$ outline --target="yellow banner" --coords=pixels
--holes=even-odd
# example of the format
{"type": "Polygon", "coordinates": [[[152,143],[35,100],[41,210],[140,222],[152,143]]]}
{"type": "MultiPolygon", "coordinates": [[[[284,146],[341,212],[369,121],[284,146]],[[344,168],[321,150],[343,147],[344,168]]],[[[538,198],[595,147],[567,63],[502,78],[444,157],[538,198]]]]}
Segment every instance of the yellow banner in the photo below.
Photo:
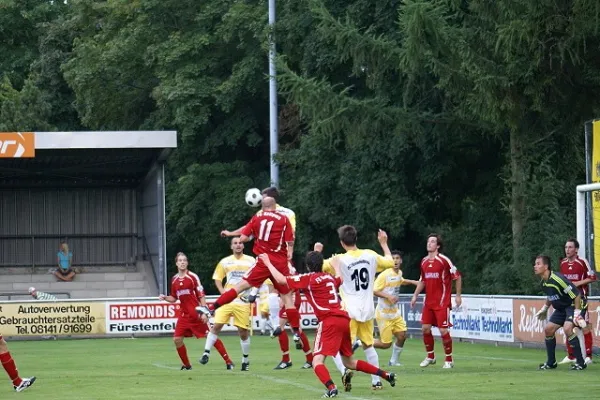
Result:
{"type": "Polygon", "coordinates": [[[4,336],[48,336],[71,335],[105,334],[105,304],[100,302],[96,303],[88,302],[54,302],[50,303],[36,302],[26,303],[0,303],[0,334],[4,336]]]}
{"type": "MultiPolygon", "coordinates": [[[[592,224],[594,243],[593,248],[594,262],[596,271],[600,272],[600,191],[593,191],[591,196],[592,200],[592,224]]],[[[593,121],[592,140],[592,154],[591,177],[591,182],[596,183],[600,182],[600,120],[593,121]]]]}

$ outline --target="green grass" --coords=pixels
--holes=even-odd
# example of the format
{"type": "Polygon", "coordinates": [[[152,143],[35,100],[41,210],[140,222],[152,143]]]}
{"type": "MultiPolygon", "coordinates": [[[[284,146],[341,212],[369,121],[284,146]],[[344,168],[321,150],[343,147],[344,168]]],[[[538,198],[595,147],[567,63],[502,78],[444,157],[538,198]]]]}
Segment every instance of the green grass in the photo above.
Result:
{"type": "MultiPolygon", "coordinates": [[[[22,393],[14,393],[7,379],[0,387],[0,400],[19,396],[25,399],[59,400],[152,399],[203,398],[225,400],[270,400],[317,399],[324,390],[312,370],[300,370],[304,358],[301,351],[290,349],[294,365],[291,370],[273,371],[280,358],[277,342],[267,337],[256,336],[252,338],[251,372],[239,372],[240,347],[238,337],[225,335],[223,339],[236,365],[236,371],[226,371],[219,354],[214,349],[209,365],[199,365],[197,361],[202,351],[204,340],[186,339],[189,355],[194,361],[192,371],[178,371],[180,363],[170,338],[39,341],[14,341],[8,343],[22,376],[36,375],[38,380],[33,387],[22,393]]],[[[442,363],[423,369],[417,366],[424,356],[421,340],[408,340],[400,360],[405,366],[392,368],[398,374],[398,385],[392,389],[386,382],[384,390],[373,393],[370,388],[370,378],[357,372],[351,394],[341,393],[339,398],[356,399],[420,399],[425,398],[472,399],[531,399],[554,398],[565,390],[585,387],[591,393],[598,390],[596,364],[584,371],[569,371],[565,364],[552,371],[538,371],[536,366],[546,358],[543,350],[500,347],[478,344],[454,343],[455,365],[454,370],[442,370],[442,363]]],[[[381,365],[386,365],[391,350],[379,351],[381,365]]],[[[339,376],[332,362],[328,362],[332,376],[339,385],[339,376]]],[[[441,350],[441,343],[436,340],[436,350],[441,350]]],[[[562,358],[563,354],[559,349],[556,356],[562,358]]],[[[362,357],[362,350],[356,353],[362,357]]]]}

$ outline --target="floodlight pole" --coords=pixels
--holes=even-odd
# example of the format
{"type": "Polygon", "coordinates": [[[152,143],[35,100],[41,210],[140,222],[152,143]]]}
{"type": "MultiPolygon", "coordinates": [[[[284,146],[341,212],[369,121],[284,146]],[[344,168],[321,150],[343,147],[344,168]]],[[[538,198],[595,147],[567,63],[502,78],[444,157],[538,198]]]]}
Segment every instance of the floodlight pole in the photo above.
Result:
{"type": "Polygon", "coordinates": [[[279,167],[275,160],[275,156],[278,152],[278,109],[277,92],[276,69],[275,65],[276,47],[274,32],[276,17],[276,0],[268,0],[269,16],[268,14],[269,26],[269,96],[270,108],[269,112],[270,116],[270,178],[272,186],[279,187],[279,167]]]}

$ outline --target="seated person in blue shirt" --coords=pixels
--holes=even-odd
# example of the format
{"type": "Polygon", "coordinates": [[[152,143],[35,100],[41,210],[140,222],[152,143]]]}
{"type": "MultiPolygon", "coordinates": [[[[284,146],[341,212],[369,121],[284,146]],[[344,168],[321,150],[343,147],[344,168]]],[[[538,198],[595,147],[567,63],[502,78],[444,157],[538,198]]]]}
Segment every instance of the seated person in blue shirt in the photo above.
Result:
{"type": "Polygon", "coordinates": [[[69,282],[73,280],[75,276],[75,272],[72,266],[72,252],[69,251],[68,244],[64,241],[61,245],[60,250],[57,254],[58,269],[53,273],[59,280],[69,282]]]}

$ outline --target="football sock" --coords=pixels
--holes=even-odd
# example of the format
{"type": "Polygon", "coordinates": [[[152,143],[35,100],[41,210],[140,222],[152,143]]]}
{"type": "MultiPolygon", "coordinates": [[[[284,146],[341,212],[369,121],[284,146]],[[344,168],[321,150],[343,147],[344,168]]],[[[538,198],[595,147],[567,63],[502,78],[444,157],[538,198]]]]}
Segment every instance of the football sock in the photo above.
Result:
{"type": "Polygon", "coordinates": [[[271,293],[268,297],[268,301],[270,317],[270,322],[274,330],[279,324],[279,314],[280,306],[279,297],[276,293],[271,293]]]}
{"type": "Polygon", "coordinates": [[[302,349],[306,357],[306,361],[311,364],[313,360],[313,355],[308,338],[303,330],[299,334],[302,345],[302,349]]]}
{"type": "Polygon", "coordinates": [[[240,340],[241,347],[242,351],[243,358],[242,361],[243,363],[247,363],[248,361],[248,357],[250,349],[250,339],[249,337],[245,340],[240,340]]]}
{"type": "Polygon", "coordinates": [[[545,338],[545,342],[547,353],[547,361],[548,365],[553,365],[556,361],[555,356],[556,340],[555,336],[548,336],[546,337],[545,338]]]}
{"type": "Polygon", "coordinates": [[[205,344],[205,353],[210,353],[210,351],[214,345],[217,340],[218,340],[218,336],[214,334],[211,332],[210,331],[207,335],[206,341],[205,344]]]}
{"type": "Polygon", "coordinates": [[[434,349],[434,339],[433,335],[430,330],[430,332],[428,333],[424,333],[423,336],[423,340],[427,354],[427,358],[433,359],[435,358],[434,349]]]}
{"type": "Polygon", "coordinates": [[[591,330],[585,333],[584,334],[584,339],[586,356],[591,358],[592,357],[593,339],[593,335],[591,330]]]}
{"type": "Polygon", "coordinates": [[[232,362],[228,355],[225,347],[223,343],[220,339],[217,339],[217,340],[214,345],[214,346],[220,354],[226,364],[231,364],[232,362]]]}
{"type": "Polygon", "coordinates": [[[340,353],[338,352],[333,358],[334,363],[336,367],[342,376],[345,372],[346,368],[343,363],[340,353]]]}
{"type": "Polygon", "coordinates": [[[379,377],[384,377],[382,378],[387,379],[389,378],[389,374],[385,371],[380,369],[374,365],[371,364],[362,360],[357,360],[356,363],[356,370],[362,372],[373,375],[379,377]]]}
{"type": "Polygon", "coordinates": [[[565,337],[565,344],[569,359],[575,359],[575,357],[573,353],[573,349],[569,342],[568,338],[565,337]]]}
{"type": "Polygon", "coordinates": [[[318,378],[326,387],[329,390],[333,389],[335,386],[331,378],[330,374],[328,370],[324,364],[320,364],[314,367],[314,371],[318,378]]]}
{"type": "Polygon", "coordinates": [[[451,362],[453,361],[452,356],[452,349],[453,345],[452,340],[450,333],[446,332],[443,336],[442,334],[442,340],[445,353],[445,361],[447,362],[451,362]]]}
{"type": "Polygon", "coordinates": [[[250,296],[257,296],[258,292],[259,292],[259,288],[255,287],[252,287],[249,293],[250,296]]]}
{"type": "Polygon", "coordinates": [[[230,288],[220,295],[218,299],[214,302],[214,308],[215,310],[219,307],[227,304],[231,302],[237,298],[238,294],[235,290],[234,288],[230,288]]]}
{"type": "Polygon", "coordinates": [[[4,353],[0,354],[0,361],[3,367],[8,375],[14,386],[18,386],[22,383],[22,379],[19,376],[18,371],[16,365],[9,352],[4,353]]]}
{"type": "Polygon", "coordinates": [[[398,359],[403,350],[403,347],[400,347],[395,344],[397,343],[393,343],[392,348],[392,353],[390,361],[393,365],[394,364],[398,362],[398,359]]]}
{"type": "Polygon", "coordinates": [[[300,315],[297,309],[295,308],[286,308],[286,312],[289,323],[294,333],[299,333],[300,319],[300,315]]]}
{"type": "Polygon", "coordinates": [[[187,367],[191,366],[187,353],[187,350],[185,345],[183,345],[181,346],[176,348],[179,356],[181,360],[183,365],[187,367]]]}
{"type": "Polygon", "coordinates": [[[265,331],[267,319],[262,317],[260,317],[259,328],[262,333],[263,332],[265,331]]]}
{"type": "Polygon", "coordinates": [[[284,329],[280,335],[279,334],[278,339],[280,347],[282,354],[282,361],[285,362],[290,362],[289,349],[289,340],[288,335],[286,330],[284,329]]]}
{"type": "MultiPolygon", "coordinates": [[[[374,348],[372,347],[368,347],[368,348],[364,350],[365,355],[368,363],[378,368],[379,366],[379,361],[378,354],[374,348]]],[[[375,384],[379,382],[380,382],[379,376],[375,373],[373,373],[372,376],[372,383],[375,384]]]]}
{"type": "Polygon", "coordinates": [[[577,360],[577,363],[582,367],[585,363],[584,357],[581,350],[580,341],[578,337],[577,338],[577,334],[573,333],[568,339],[573,349],[574,354],[577,360]]]}

